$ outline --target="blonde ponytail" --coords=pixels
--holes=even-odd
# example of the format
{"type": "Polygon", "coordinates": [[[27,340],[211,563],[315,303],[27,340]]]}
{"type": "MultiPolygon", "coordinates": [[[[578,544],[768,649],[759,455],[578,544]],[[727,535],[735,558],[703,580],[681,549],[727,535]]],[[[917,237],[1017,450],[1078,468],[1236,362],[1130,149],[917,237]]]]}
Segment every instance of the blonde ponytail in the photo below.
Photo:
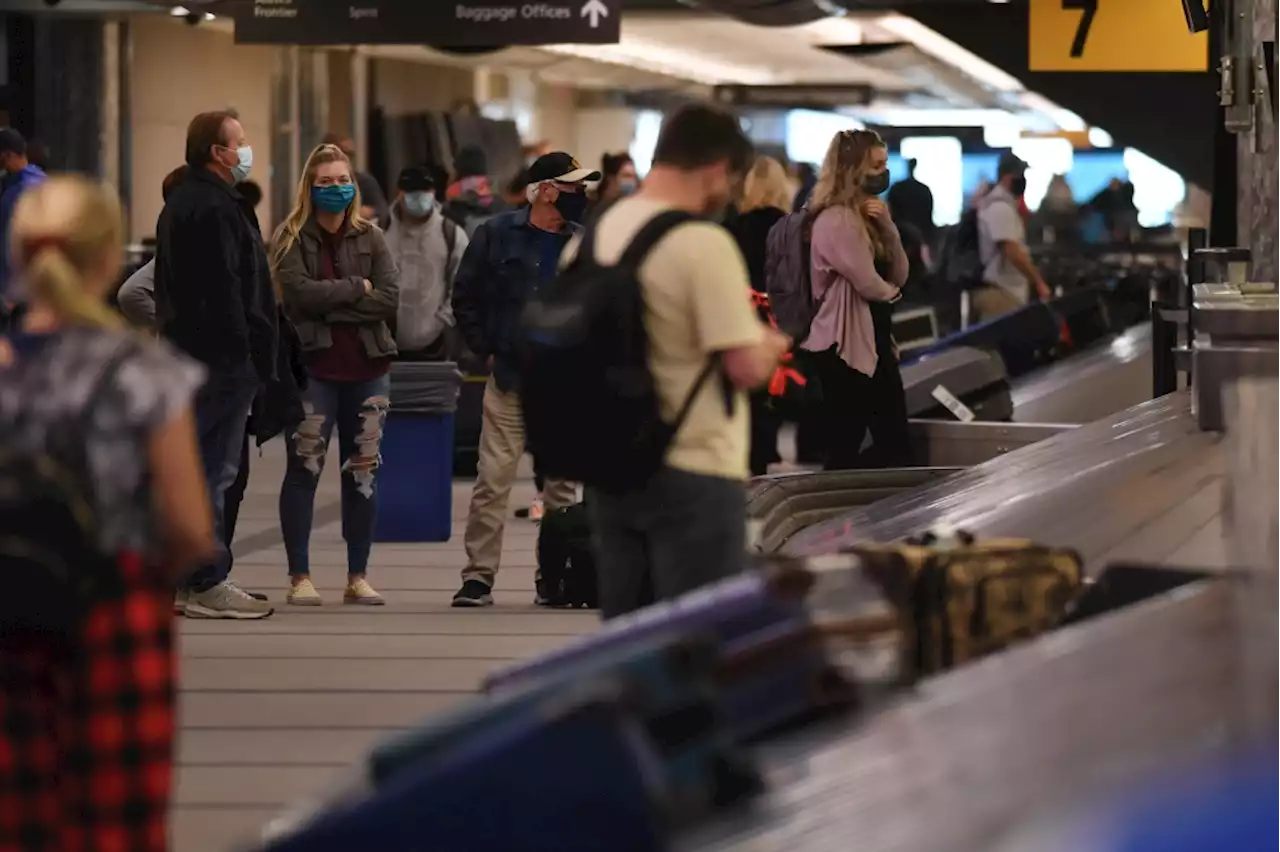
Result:
{"type": "Polygon", "coordinates": [[[27,262],[24,269],[24,280],[31,295],[51,308],[61,321],[69,325],[83,325],[107,328],[124,328],[123,318],[111,309],[99,298],[89,294],[85,289],[82,276],[63,251],[53,246],[46,246],[37,251],[27,262]]]}
{"type": "Polygon", "coordinates": [[[23,194],[14,209],[10,237],[17,270],[34,303],[46,305],[63,324],[118,328],[125,326],[123,319],[105,304],[106,286],[118,275],[123,255],[123,220],[120,202],[111,188],[77,176],[55,176],[23,194]],[[109,281],[92,282],[90,276],[104,275],[109,281]]]}

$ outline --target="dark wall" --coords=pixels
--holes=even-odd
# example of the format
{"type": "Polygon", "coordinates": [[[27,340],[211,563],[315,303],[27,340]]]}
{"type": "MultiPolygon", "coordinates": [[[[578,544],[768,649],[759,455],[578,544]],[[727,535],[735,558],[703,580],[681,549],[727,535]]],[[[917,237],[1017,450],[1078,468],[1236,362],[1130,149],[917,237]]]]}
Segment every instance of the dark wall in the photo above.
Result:
{"type": "Polygon", "coordinates": [[[912,4],[907,10],[912,17],[1022,81],[1028,90],[1039,93],[1109,132],[1119,145],[1138,148],[1207,190],[1212,190],[1217,79],[1212,73],[1033,73],[1028,71],[1028,10],[1024,4],[995,4],[980,2],[958,9],[955,3],[912,4]]]}
{"type": "Polygon", "coordinates": [[[50,168],[94,174],[101,173],[101,111],[104,65],[103,22],[96,17],[33,15],[5,15],[5,31],[9,56],[8,81],[3,93],[12,126],[30,138],[43,142],[50,152],[50,168]]]}

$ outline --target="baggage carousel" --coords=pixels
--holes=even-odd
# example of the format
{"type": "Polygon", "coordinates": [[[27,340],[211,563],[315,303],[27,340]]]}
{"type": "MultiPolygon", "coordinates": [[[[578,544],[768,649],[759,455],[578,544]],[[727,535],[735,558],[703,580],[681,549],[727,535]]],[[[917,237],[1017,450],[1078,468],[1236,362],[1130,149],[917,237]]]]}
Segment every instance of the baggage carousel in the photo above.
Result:
{"type": "Polygon", "coordinates": [[[932,852],[981,852],[1010,848],[1011,834],[1038,818],[1055,819],[1074,804],[1123,791],[1116,779],[1131,781],[1222,745],[1238,715],[1236,674],[1224,662],[1236,649],[1230,585],[1212,579],[1229,564],[1220,512],[1228,462],[1223,435],[1200,431],[1186,391],[1137,405],[1094,423],[1066,429],[968,468],[814,474],[805,489],[802,477],[757,481],[751,494],[758,522],[769,529],[761,548],[801,557],[833,552],[855,542],[895,540],[942,522],[985,536],[1026,537],[1079,550],[1091,574],[1118,563],[1158,563],[1192,569],[1192,582],[1099,620],[1079,624],[921,684],[892,700],[871,697],[862,716],[803,731],[760,748],[770,791],[754,805],[682,838],[678,852],[738,852],[781,849],[818,852],[855,845],[869,852],[928,849],[932,852]],[[780,519],[802,510],[824,478],[821,489],[864,504],[833,515],[790,533],[780,519]]]}
{"type": "Polygon", "coordinates": [[[1013,421],[1023,423],[1089,423],[1110,416],[1150,398],[1152,389],[1152,345],[1150,324],[1134,327],[1065,359],[1012,382],[1013,421]]]}
{"type": "Polygon", "coordinates": [[[982,536],[1029,536],[1048,544],[1076,547],[1090,564],[1123,558],[1205,566],[1223,565],[1218,516],[1224,470],[1219,434],[1201,431],[1190,411],[1189,394],[1181,392],[1131,408],[1105,419],[1065,431],[924,486],[839,515],[799,531],[780,545],[783,553],[801,555],[829,552],[859,540],[893,541],[942,522],[982,536]]]}

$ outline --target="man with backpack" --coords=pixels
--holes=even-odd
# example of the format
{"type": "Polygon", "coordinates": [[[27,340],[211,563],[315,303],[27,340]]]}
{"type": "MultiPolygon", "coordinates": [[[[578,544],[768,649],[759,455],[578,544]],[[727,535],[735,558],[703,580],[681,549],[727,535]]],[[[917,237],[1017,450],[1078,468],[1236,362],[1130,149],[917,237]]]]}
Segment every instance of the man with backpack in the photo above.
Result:
{"type": "Polygon", "coordinates": [[[462,228],[439,213],[435,182],[424,168],[406,167],[399,176],[397,196],[389,215],[391,220],[386,236],[387,246],[400,272],[400,301],[393,329],[401,361],[445,361],[454,358],[451,344],[455,322],[451,303],[454,279],[469,242],[462,228]]]}
{"type": "Polygon", "coordinates": [[[600,607],[606,619],[679,595],[745,569],[745,480],[748,476],[749,408],[745,391],[767,382],[790,344],[789,338],[764,325],[757,316],[744,260],[730,234],[710,220],[726,209],[753,160],[753,150],[734,116],[706,106],[688,106],[673,114],[664,125],[644,187],[604,210],[582,239],[565,254],[570,259],[559,278],[529,301],[523,324],[522,399],[533,453],[548,477],[569,477],[587,484],[586,503],[596,545],[600,607]]]}
{"type": "MultiPolygon", "coordinates": [[[[469,563],[462,573],[463,584],[452,600],[455,607],[492,606],[492,588],[499,567],[508,500],[526,444],[525,423],[518,391],[519,365],[516,333],[527,298],[555,277],[560,256],[573,234],[577,233],[588,204],[585,183],[600,180],[599,172],[582,167],[568,153],[554,152],[540,157],[527,169],[529,206],[497,215],[478,226],[464,254],[454,282],[453,309],[463,339],[472,353],[487,360],[492,371],[484,393],[477,477],[470,505],[464,543],[469,563]]],[[[548,477],[543,496],[549,510],[573,503],[576,487],[571,483],[548,477]]]]}
{"type": "Polygon", "coordinates": [[[981,283],[972,289],[971,300],[977,321],[984,321],[1015,311],[1030,300],[1030,287],[1034,286],[1041,300],[1046,301],[1053,296],[1027,251],[1025,224],[1019,209],[1019,202],[1026,190],[1026,163],[1011,152],[1005,152],[1000,157],[997,170],[997,181],[975,205],[979,258],[982,265],[981,283]]]}

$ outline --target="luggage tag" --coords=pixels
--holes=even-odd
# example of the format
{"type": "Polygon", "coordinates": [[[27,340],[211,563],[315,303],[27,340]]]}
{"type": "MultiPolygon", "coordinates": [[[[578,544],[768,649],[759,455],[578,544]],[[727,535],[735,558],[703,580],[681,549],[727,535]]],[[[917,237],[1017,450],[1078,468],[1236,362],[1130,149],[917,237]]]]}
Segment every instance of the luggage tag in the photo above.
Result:
{"type": "Polygon", "coordinates": [[[961,422],[968,423],[976,420],[976,414],[943,385],[938,385],[931,391],[931,396],[948,410],[961,422]]]}

